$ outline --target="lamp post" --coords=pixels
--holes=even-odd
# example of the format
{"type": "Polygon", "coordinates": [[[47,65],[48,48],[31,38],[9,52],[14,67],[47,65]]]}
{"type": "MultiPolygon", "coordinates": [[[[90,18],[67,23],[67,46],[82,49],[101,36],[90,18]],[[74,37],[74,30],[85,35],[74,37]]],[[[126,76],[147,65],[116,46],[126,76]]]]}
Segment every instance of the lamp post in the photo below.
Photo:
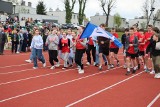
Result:
{"type": "Polygon", "coordinates": [[[155,9],[154,7],[151,7],[151,8],[150,12],[151,10],[149,17],[149,19],[147,25],[147,27],[150,21],[151,17],[152,14],[155,9]]]}
{"type": "Polygon", "coordinates": [[[15,9],[16,3],[12,3],[14,12],[13,13],[15,16],[15,9]]]}

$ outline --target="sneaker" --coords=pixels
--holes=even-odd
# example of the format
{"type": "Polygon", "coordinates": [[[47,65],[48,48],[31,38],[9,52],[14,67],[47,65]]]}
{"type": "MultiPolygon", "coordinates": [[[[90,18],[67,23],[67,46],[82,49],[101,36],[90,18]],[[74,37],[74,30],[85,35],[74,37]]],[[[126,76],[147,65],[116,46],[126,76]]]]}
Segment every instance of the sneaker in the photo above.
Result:
{"type": "Polygon", "coordinates": [[[100,67],[97,69],[102,70],[102,66],[98,66],[100,67]]]}
{"type": "Polygon", "coordinates": [[[33,69],[38,69],[38,67],[33,67],[33,69]]]}
{"type": "Polygon", "coordinates": [[[51,70],[55,69],[55,66],[53,66],[49,69],[53,69],[51,70]]]}
{"type": "Polygon", "coordinates": [[[160,79],[160,73],[156,73],[158,74],[155,74],[154,78],[159,79],[160,79]]]}
{"type": "Polygon", "coordinates": [[[125,75],[128,75],[132,72],[129,71],[127,71],[125,75]]]}
{"type": "Polygon", "coordinates": [[[84,72],[85,71],[81,69],[79,70],[78,71],[79,74],[83,74],[84,72]]]}
{"type": "Polygon", "coordinates": [[[43,67],[45,68],[46,67],[46,63],[43,63],[43,67]]]}
{"type": "Polygon", "coordinates": [[[96,63],[95,61],[93,65],[94,65],[95,67],[96,63]]]}
{"type": "Polygon", "coordinates": [[[56,63],[55,67],[60,67],[60,65],[58,61],[57,64],[56,63]]]}
{"type": "Polygon", "coordinates": [[[17,51],[16,54],[17,54],[21,53],[17,51]]]}
{"type": "Polygon", "coordinates": [[[77,66],[76,70],[77,68],[79,71],[80,67],[81,66],[77,66]]]}
{"type": "Polygon", "coordinates": [[[68,68],[66,67],[61,68],[64,70],[68,68]]]}
{"type": "Polygon", "coordinates": [[[133,68],[132,74],[135,74],[136,72],[135,68],[134,70],[133,68]]]}
{"type": "Polygon", "coordinates": [[[114,64],[111,64],[110,67],[113,68],[114,68],[114,64]]]}
{"type": "Polygon", "coordinates": [[[111,66],[112,65],[108,65],[108,70],[110,70],[111,66]]]}
{"type": "Polygon", "coordinates": [[[120,63],[121,62],[117,61],[117,65],[119,68],[120,63]]]}
{"type": "Polygon", "coordinates": [[[90,63],[88,62],[85,64],[90,65],[90,63]]]}
{"type": "Polygon", "coordinates": [[[25,60],[25,62],[30,63],[32,62],[30,59],[29,60],[25,60]]]}
{"type": "Polygon", "coordinates": [[[100,65],[96,64],[95,67],[98,67],[100,65]]]}
{"type": "Polygon", "coordinates": [[[144,70],[148,69],[147,68],[145,64],[144,66],[144,70]]]}
{"type": "Polygon", "coordinates": [[[125,65],[122,67],[125,69],[128,67],[125,65]]]}
{"type": "Polygon", "coordinates": [[[155,71],[153,70],[149,73],[151,74],[155,74],[155,71]]]}

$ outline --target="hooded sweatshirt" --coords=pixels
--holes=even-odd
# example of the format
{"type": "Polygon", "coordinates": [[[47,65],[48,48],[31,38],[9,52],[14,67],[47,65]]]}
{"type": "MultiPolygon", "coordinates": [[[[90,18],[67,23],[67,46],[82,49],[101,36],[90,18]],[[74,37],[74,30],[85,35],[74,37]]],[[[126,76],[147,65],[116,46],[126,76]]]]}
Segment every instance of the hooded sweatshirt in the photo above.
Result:
{"type": "Polygon", "coordinates": [[[48,49],[51,50],[58,50],[58,47],[59,39],[57,35],[55,35],[52,34],[48,36],[46,40],[46,44],[48,44],[48,49]]]}

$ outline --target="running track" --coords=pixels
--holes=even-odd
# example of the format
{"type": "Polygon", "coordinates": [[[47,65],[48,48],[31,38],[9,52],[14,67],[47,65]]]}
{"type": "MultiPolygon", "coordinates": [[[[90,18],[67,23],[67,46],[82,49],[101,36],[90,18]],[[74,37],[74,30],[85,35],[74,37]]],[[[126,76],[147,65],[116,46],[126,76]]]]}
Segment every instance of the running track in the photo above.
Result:
{"type": "MultiPolygon", "coordinates": [[[[47,68],[40,68],[36,70],[32,70],[33,64],[25,63],[24,60],[29,58],[29,53],[23,53],[18,55],[16,54],[11,54],[7,50],[6,55],[0,57],[0,107],[66,107],[112,107],[160,107],[160,80],[154,79],[154,76],[144,72],[141,68],[136,74],[128,76],[124,75],[126,71],[122,67],[123,63],[123,59],[122,52],[119,53],[119,58],[122,66],[114,68],[108,71],[104,65],[103,71],[98,71],[96,67],[92,66],[85,66],[85,73],[81,75],[78,74],[76,68],[74,67],[66,70],[62,70],[61,67],[54,70],[49,69],[48,55],[45,51],[44,55],[47,60],[47,68]]],[[[83,60],[86,64],[86,55],[83,60]]],[[[43,67],[41,63],[39,63],[39,67],[43,67]]]]}

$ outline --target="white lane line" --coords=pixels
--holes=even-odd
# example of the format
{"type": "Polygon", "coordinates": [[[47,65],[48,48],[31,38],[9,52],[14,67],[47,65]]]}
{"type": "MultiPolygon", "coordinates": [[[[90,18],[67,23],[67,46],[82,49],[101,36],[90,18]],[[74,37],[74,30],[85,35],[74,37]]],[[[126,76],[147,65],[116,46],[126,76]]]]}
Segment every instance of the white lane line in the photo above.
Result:
{"type": "MultiPolygon", "coordinates": [[[[28,63],[26,62],[25,64],[21,64],[15,65],[6,66],[0,67],[1,68],[8,68],[13,67],[22,66],[25,65],[23,66],[30,65],[32,64],[33,66],[33,63],[28,63]]],[[[50,62],[48,61],[46,60],[46,62],[50,62]]],[[[42,62],[37,62],[40,63],[42,62]]]]}
{"type": "Polygon", "coordinates": [[[71,80],[65,82],[50,86],[36,90],[32,91],[22,94],[8,98],[1,100],[0,99],[0,103],[8,101],[14,99],[28,95],[42,91],[56,87],[67,84],[77,81],[91,77],[101,74],[105,72],[111,71],[122,67],[118,67],[110,70],[107,70],[96,73],[86,76],[71,80]]]}
{"type": "MultiPolygon", "coordinates": [[[[3,75],[16,73],[24,72],[30,70],[34,70],[32,69],[25,69],[23,70],[14,71],[8,72],[0,73],[0,75],[3,75]]],[[[14,65],[16,66],[29,65],[27,64],[22,64],[20,65],[14,65]]],[[[118,60],[122,60],[124,59],[120,59],[118,60]]],[[[7,67],[11,67],[13,66],[9,66],[7,67]]],[[[40,63],[42,62],[37,62],[40,63]]],[[[116,61],[115,59],[114,61],[116,61]]],[[[30,62],[29,64],[31,64],[30,62]]],[[[50,67],[49,65],[48,67],[50,67]]],[[[85,59],[85,61],[86,61],[86,60],[85,59]]],[[[47,60],[47,62],[48,62],[48,61],[47,60]]],[[[61,63],[61,65],[62,65],[62,64],[61,63]]]]}
{"type": "Polygon", "coordinates": [[[151,102],[147,107],[151,107],[160,97],[160,92],[151,102]]]}
{"type": "MultiPolygon", "coordinates": [[[[77,70],[75,69],[70,69],[66,70],[63,70],[51,73],[41,75],[35,76],[30,77],[17,80],[7,82],[3,83],[0,83],[0,87],[2,85],[5,85],[18,82],[24,81],[32,79],[41,78],[39,77],[44,77],[57,74],[69,71],[73,70],[77,70]]],[[[85,67],[86,67],[86,66],[85,65],[85,67]]],[[[32,70],[33,70],[33,69],[32,68],[32,70]]]]}
{"type": "MultiPolygon", "coordinates": [[[[8,56],[6,57],[11,56],[23,56],[28,55],[29,57],[31,52],[26,52],[28,53],[23,53],[15,54],[17,53],[13,54],[7,54],[3,55],[3,57],[8,56]]],[[[46,54],[46,52],[42,53],[45,54],[46,54]]]]}
{"type": "Polygon", "coordinates": [[[66,106],[66,107],[70,107],[75,105],[81,102],[90,98],[103,92],[118,85],[123,83],[141,74],[145,72],[141,72],[139,73],[134,75],[130,77],[116,83],[110,86],[103,89],[92,94],[81,99],[66,106]]]}
{"type": "Polygon", "coordinates": [[[0,67],[1,68],[8,68],[18,66],[28,65],[32,63],[26,63],[28,64],[24,64],[14,65],[6,66],[0,67]]]}
{"type": "MultiPolygon", "coordinates": [[[[10,74],[23,72],[35,70],[36,69],[31,68],[33,69],[27,69],[15,71],[8,72],[2,73],[0,73],[0,75],[5,75],[10,74]]],[[[47,66],[46,68],[50,67],[51,66],[47,66]]],[[[45,67],[41,67],[39,68],[43,68],[45,67]]],[[[61,65],[61,64],[60,63],[60,65],[61,65]]],[[[38,70],[38,69],[37,68],[37,70],[38,70]]],[[[48,70],[48,69],[47,68],[47,70],[48,70]]]]}
{"type": "MultiPolygon", "coordinates": [[[[57,72],[45,74],[41,75],[35,76],[30,77],[17,80],[5,82],[4,83],[0,83],[0,87],[2,85],[5,85],[13,83],[20,82],[32,79],[34,79],[47,76],[53,75],[61,73],[68,71],[74,70],[78,70],[76,69],[69,69],[67,70],[57,71],[57,72]]],[[[85,68],[89,66],[84,66],[85,68]]],[[[30,69],[33,70],[35,69],[30,69]]]]}
{"type": "Polygon", "coordinates": [[[9,74],[18,73],[28,71],[35,70],[33,68],[31,69],[27,69],[15,71],[10,72],[0,73],[0,75],[4,75],[9,74]]]}
{"type": "MultiPolygon", "coordinates": [[[[24,64],[12,65],[4,66],[0,66],[0,68],[7,68],[19,66],[27,65],[34,64],[32,63],[27,63],[27,62],[24,64]]],[[[47,59],[46,62],[49,62],[47,59]]],[[[87,56],[83,57],[86,58],[86,57],[87,56]]],[[[42,63],[40,62],[39,62],[37,63],[42,63]]],[[[25,61],[25,60],[24,59],[24,61],[25,61]]]]}

